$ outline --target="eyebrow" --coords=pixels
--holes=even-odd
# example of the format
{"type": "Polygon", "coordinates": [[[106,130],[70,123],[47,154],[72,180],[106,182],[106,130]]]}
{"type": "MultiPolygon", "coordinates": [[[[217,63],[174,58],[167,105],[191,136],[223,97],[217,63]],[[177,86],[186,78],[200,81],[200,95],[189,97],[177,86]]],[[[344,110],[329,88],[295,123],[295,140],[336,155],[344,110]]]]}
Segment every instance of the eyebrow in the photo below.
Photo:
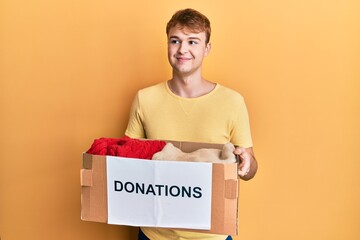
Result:
{"type": "MultiPolygon", "coordinates": [[[[201,39],[197,37],[189,37],[188,40],[196,40],[201,41],[201,39]]],[[[177,36],[170,36],[169,39],[176,38],[177,39],[181,39],[177,36]]]]}

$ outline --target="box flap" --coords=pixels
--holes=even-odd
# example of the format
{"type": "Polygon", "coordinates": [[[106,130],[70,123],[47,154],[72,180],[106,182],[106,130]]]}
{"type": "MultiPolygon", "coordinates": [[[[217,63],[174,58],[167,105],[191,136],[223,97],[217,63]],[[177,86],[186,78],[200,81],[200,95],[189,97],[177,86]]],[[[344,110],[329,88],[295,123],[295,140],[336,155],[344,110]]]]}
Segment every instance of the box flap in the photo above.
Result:
{"type": "Polygon", "coordinates": [[[81,169],[80,172],[81,187],[82,186],[89,186],[89,187],[93,185],[92,172],[92,170],[85,169],[81,169]]]}
{"type": "Polygon", "coordinates": [[[229,179],[231,180],[225,180],[225,198],[230,199],[236,199],[237,197],[237,188],[238,190],[237,180],[229,179]]]}
{"type": "MultiPolygon", "coordinates": [[[[83,156],[83,168],[91,168],[91,170],[84,170],[85,175],[91,172],[92,186],[82,186],[81,191],[81,219],[84,220],[99,222],[107,222],[108,217],[107,208],[107,191],[106,168],[106,156],[91,155],[84,153],[83,156]]],[[[90,176],[87,175],[85,178],[90,176]]]]}

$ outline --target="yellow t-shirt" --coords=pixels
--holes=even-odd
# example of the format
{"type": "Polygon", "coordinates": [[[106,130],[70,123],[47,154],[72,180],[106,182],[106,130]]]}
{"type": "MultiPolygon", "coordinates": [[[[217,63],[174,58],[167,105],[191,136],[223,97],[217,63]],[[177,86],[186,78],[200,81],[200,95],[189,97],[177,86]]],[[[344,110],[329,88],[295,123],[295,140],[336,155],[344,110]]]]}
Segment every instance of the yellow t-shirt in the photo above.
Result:
{"type": "MultiPolygon", "coordinates": [[[[125,135],[134,138],[141,138],[183,141],[226,144],[225,143],[229,142],[242,147],[252,147],[252,142],[248,114],[245,103],[242,96],[236,92],[219,84],[208,94],[195,98],[186,98],[175,95],[168,87],[167,82],[163,82],[156,85],[138,91],[132,106],[128,125],[125,135]]],[[[199,233],[161,228],[155,228],[141,227],[142,230],[149,239],[154,240],[181,240],[192,239],[215,240],[224,240],[228,236],[199,233]]]]}

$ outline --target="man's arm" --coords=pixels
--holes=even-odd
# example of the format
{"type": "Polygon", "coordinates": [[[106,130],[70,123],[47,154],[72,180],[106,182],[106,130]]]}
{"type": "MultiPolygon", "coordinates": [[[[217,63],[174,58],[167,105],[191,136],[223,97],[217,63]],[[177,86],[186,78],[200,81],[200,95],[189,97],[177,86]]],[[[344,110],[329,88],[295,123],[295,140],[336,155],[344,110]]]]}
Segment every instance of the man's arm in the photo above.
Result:
{"type": "Polygon", "coordinates": [[[257,171],[258,165],[256,160],[254,156],[254,153],[252,147],[246,148],[236,147],[235,151],[234,149],[234,154],[238,156],[240,160],[238,174],[240,178],[246,181],[252,179],[255,175],[257,171]]]}

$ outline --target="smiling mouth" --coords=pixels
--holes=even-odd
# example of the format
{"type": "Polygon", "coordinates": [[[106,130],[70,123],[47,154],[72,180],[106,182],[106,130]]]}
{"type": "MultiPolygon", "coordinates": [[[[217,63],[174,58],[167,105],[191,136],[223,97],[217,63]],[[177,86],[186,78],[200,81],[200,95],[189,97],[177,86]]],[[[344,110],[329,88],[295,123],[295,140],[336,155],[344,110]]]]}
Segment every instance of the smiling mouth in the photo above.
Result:
{"type": "Polygon", "coordinates": [[[177,57],[176,59],[181,62],[185,62],[191,60],[191,58],[177,57]]]}

